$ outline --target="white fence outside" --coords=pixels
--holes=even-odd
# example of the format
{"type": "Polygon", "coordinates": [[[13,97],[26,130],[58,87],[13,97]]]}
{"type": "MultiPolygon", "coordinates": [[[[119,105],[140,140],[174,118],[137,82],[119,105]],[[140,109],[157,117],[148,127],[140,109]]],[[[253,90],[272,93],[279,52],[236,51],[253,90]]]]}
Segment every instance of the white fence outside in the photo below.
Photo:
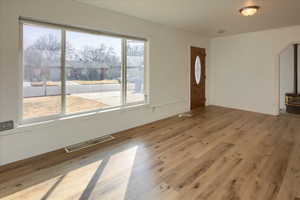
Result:
{"type": "MultiPolygon", "coordinates": [[[[66,93],[69,94],[88,93],[105,92],[120,91],[121,89],[121,84],[102,84],[92,85],[68,84],[66,87],[66,93]]],[[[48,96],[57,95],[61,94],[61,87],[59,86],[49,86],[45,87],[41,86],[41,87],[32,86],[29,84],[24,84],[23,93],[24,97],[31,97],[48,96]]],[[[128,86],[127,86],[129,90],[133,90],[134,88],[134,84],[128,84],[128,86]]]]}

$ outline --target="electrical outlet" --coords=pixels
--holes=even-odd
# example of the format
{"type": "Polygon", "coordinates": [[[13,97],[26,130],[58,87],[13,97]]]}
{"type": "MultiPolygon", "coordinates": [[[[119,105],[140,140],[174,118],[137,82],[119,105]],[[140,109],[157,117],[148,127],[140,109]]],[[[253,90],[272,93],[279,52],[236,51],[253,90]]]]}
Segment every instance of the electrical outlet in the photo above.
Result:
{"type": "Polygon", "coordinates": [[[2,131],[14,129],[14,123],[11,119],[10,121],[0,122],[0,131],[2,131]]]}

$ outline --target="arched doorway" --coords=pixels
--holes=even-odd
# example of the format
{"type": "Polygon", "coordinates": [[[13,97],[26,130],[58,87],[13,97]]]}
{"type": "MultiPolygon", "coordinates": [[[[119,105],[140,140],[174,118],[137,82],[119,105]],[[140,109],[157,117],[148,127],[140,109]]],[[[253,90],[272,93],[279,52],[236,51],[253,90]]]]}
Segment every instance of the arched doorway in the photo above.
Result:
{"type": "Polygon", "coordinates": [[[295,113],[300,112],[300,97],[298,88],[300,88],[300,81],[298,81],[299,74],[300,68],[299,70],[300,53],[300,49],[298,43],[293,43],[288,45],[284,50],[280,52],[279,57],[279,109],[280,113],[284,113],[288,112],[291,113],[295,113]]]}

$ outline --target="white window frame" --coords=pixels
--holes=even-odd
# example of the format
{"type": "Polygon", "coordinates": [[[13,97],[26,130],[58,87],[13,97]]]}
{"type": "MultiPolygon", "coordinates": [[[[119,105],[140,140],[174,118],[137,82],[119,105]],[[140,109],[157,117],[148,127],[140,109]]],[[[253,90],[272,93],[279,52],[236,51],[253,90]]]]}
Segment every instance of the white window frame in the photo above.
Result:
{"type": "Polygon", "coordinates": [[[22,85],[20,90],[21,92],[21,99],[19,107],[20,112],[19,115],[19,124],[23,125],[26,124],[37,123],[47,121],[75,116],[80,116],[86,114],[100,113],[100,112],[113,110],[120,109],[125,109],[134,106],[144,105],[149,104],[149,97],[148,90],[149,92],[148,81],[148,40],[143,38],[129,36],[107,32],[77,27],[65,25],[56,24],[48,22],[44,22],[26,18],[19,17],[19,22],[20,38],[19,42],[20,48],[20,64],[22,68],[22,85]],[[66,114],[66,73],[65,69],[66,39],[66,32],[68,31],[79,32],[102,36],[116,37],[117,38],[122,39],[122,54],[121,75],[122,79],[121,86],[121,106],[113,106],[105,108],[93,109],[76,113],[66,114]],[[57,29],[61,31],[61,73],[61,112],[57,114],[53,115],[25,119],[23,118],[24,92],[23,88],[24,80],[23,50],[23,25],[29,25],[50,28],[57,29]],[[127,40],[133,40],[137,41],[144,42],[144,100],[130,103],[126,103],[127,93],[127,40]]]}

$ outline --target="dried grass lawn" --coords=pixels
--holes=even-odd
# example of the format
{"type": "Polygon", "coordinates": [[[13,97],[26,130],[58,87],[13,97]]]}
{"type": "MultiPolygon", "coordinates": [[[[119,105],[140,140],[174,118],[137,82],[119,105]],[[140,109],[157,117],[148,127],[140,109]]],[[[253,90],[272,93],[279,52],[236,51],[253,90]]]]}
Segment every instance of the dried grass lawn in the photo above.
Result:
{"type": "MultiPolygon", "coordinates": [[[[60,113],[61,109],[61,97],[59,96],[49,96],[45,97],[40,97],[24,98],[24,105],[23,107],[24,111],[23,118],[26,119],[46,116],[53,115],[60,113]]],[[[102,108],[108,106],[100,102],[83,98],[76,96],[69,96],[68,94],[67,99],[67,112],[70,113],[75,113],[84,111],[88,110],[92,110],[102,108]]]]}

